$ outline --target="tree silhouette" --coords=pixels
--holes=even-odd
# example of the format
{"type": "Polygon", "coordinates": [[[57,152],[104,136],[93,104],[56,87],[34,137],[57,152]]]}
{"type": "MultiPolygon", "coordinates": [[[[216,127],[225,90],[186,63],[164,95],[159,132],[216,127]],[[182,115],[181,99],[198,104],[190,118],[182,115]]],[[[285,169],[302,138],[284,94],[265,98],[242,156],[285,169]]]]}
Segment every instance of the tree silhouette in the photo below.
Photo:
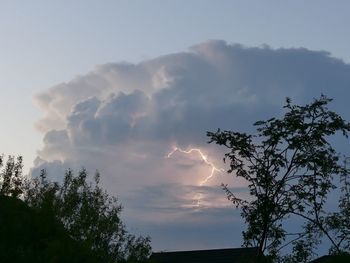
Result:
{"type": "Polygon", "coordinates": [[[13,156],[8,156],[7,162],[4,162],[4,157],[0,155],[0,167],[2,170],[0,173],[0,195],[4,195],[8,196],[19,197],[22,193],[23,189],[24,179],[22,175],[23,161],[21,155],[16,158],[13,156]]]}
{"type": "Polygon", "coordinates": [[[32,209],[22,201],[12,197],[4,196],[0,196],[0,252],[0,261],[17,263],[22,262],[32,262],[43,263],[50,262],[55,263],[66,262],[77,263],[81,262],[94,263],[100,262],[91,249],[72,239],[68,234],[61,223],[52,216],[49,216],[41,210],[32,209]]]}
{"type": "MultiPolygon", "coordinates": [[[[331,232],[327,221],[328,215],[324,210],[329,192],[336,187],[333,180],[334,176],[348,175],[349,171],[341,164],[339,155],[333,147],[330,141],[330,137],[338,132],[347,137],[350,127],[349,123],[344,120],[336,113],[328,109],[327,104],[332,100],[323,95],[319,99],[315,99],[312,103],[302,106],[292,104],[291,100],[287,98],[285,107],[286,112],[282,118],[272,118],[266,121],[259,121],[255,123],[257,133],[253,135],[239,132],[227,131],[207,132],[211,141],[228,148],[229,152],[225,154],[224,161],[228,159],[230,166],[229,173],[235,172],[236,176],[247,179],[249,192],[252,198],[245,200],[238,198],[226,185],[222,185],[229,200],[242,209],[242,216],[248,225],[243,234],[245,246],[259,246],[259,259],[264,253],[268,253],[272,259],[278,259],[279,251],[288,244],[293,244],[294,256],[300,262],[308,260],[319,238],[326,237],[332,244],[333,248],[337,253],[341,253],[342,249],[331,232]],[[288,217],[297,216],[305,220],[301,231],[297,233],[288,233],[283,224],[288,217]],[[287,237],[294,236],[291,241],[286,242],[287,237]]],[[[349,240],[349,236],[343,237],[349,240]]]]}
{"type": "Polygon", "coordinates": [[[0,261],[9,262],[16,262],[14,258],[20,262],[104,262],[108,263],[125,262],[137,262],[146,261],[151,252],[150,238],[129,234],[120,218],[122,207],[116,198],[110,195],[99,186],[101,176],[97,172],[92,180],[88,180],[88,174],[84,168],[75,176],[72,170],[67,170],[62,183],[52,182],[47,179],[46,171],[42,170],[38,177],[31,178],[22,175],[22,157],[9,156],[6,161],[0,156],[0,204],[0,250],[2,257],[0,261]],[[25,261],[26,257],[30,261],[25,261]]]}
{"type": "Polygon", "coordinates": [[[67,170],[62,184],[55,182],[49,182],[46,177],[46,172],[43,170],[38,178],[32,180],[27,186],[24,198],[25,202],[31,207],[42,210],[58,219],[62,223],[72,239],[82,244],[92,250],[99,260],[101,262],[111,263],[129,261],[137,262],[146,260],[150,254],[151,250],[150,241],[150,237],[136,237],[128,233],[120,218],[120,213],[123,209],[115,197],[111,196],[99,186],[100,176],[98,172],[95,174],[93,182],[87,182],[88,175],[85,169],[82,169],[76,177],[72,170],[67,170]]]}

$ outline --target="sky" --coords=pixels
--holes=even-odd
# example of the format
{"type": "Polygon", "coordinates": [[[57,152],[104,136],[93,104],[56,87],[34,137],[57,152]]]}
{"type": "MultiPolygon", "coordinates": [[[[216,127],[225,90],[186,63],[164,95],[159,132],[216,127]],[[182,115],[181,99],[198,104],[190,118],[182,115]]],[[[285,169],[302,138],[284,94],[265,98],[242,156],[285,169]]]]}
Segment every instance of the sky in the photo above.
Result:
{"type": "MultiPolygon", "coordinates": [[[[296,103],[305,103],[323,93],[335,99],[331,107],[350,119],[346,101],[350,94],[350,66],[349,1],[209,1],[204,0],[178,1],[159,0],[147,1],[39,1],[13,1],[0,0],[0,95],[3,112],[0,139],[1,152],[5,154],[21,154],[24,158],[26,171],[35,175],[42,167],[47,168],[50,176],[59,180],[67,167],[78,169],[84,166],[92,173],[97,169],[101,172],[103,185],[112,194],[117,195],[124,207],[123,216],[130,231],[150,235],[154,250],[204,249],[240,246],[243,224],[238,213],[226,199],[219,185],[226,182],[237,192],[244,194],[245,183],[222,171],[228,168],[222,161],[224,149],[207,143],[206,131],[214,131],[218,128],[249,131],[253,122],[280,114],[285,97],[291,97],[296,103]],[[209,178],[212,168],[219,169],[209,178]],[[201,149],[189,153],[185,152],[192,148],[201,149]]],[[[346,150],[348,145],[343,143],[340,148],[346,150]]]]}

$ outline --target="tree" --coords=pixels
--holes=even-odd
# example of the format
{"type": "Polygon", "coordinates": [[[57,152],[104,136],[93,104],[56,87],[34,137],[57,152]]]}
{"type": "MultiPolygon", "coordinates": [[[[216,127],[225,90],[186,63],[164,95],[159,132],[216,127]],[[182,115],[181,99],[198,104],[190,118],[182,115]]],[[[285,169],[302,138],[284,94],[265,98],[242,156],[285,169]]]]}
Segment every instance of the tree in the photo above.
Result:
{"type": "Polygon", "coordinates": [[[21,155],[16,158],[13,156],[9,156],[5,164],[4,160],[4,156],[0,156],[0,169],[3,168],[0,172],[0,195],[18,197],[22,194],[24,179],[22,175],[23,161],[21,155]]]}
{"type": "MultiPolygon", "coordinates": [[[[100,176],[97,171],[92,181],[88,181],[88,173],[83,168],[76,177],[72,170],[67,170],[62,183],[48,181],[44,169],[39,176],[35,178],[26,177],[22,175],[22,157],[9,156],[6,161],[0,156],[0,192],[0,198],[10,197],[16,200],[20,198],[29,206],[27,213],[36,217],[38,213],[48,222],[58,221],[54,228],[60,229],[60,223],[67,233],[63,235],[67,242],[76,248],[78,255],[83,255],[79,252],[84,252],[86,256],[89,251],[93,251],[93,257],[89,256],[89,262],[104,262],[108,263],[123,262],[139,262],[147,259],[151,252],[150,237],[137,237],[128,233],[120,218],[122,207],[116,198],[110,195],[99,186],[100,176]]],[[[52,239],[58,242],[55,238],[51,237],[44,231],[45,239],[52,239]]],[[[56,246],[53,253],[58,249],[62,250],[63,246],[56,246]]],[[[10,210],[0,212],[6,214],[10,210]]],[[[19,244],[21,248],[25,249],[19,244]]]]}
{"type": "Polygon", "coordinates": [[[32,209],[22,201],[16,198],[2,195],[0,198],[0,256],[1,262],[11,262],[16,263],[31,262],[44,263],[48,262],[55,263],[65,262],[76,263],[82,262],[91,263],[96,263],[100,262],[91,250],[80,243],[72,239],[59,221],[53,217],[49,217],[40,210],[32,209]]]}
{"type": "Polygon", "coordinates": [[[72,170],[67,170],[62,184],[55,182],[49,182],[46,177],[46,172],[43,170],[38,178],[33,179],[27,184],[24,199],[27,204],[32,207],[45,212],[50,216],[54,216],[62,223],[72,239],[82,244],[93,251],[95,256],[102,262],[110,263],[121,262],[134,262],[145,261],[151,252],[150,241],[149,237],[136,237],[128,233],[120,218],[121,206],[116,198],[111,196],[99,186],[100,176],[98,172],[95,175],[93,182],[87,182],[88,175],[85,169],[82,169],[76,177],[72,170]]]}
{"type": "Polygon", "coordinates": [[[350,130],[350,125],[336,113],[328,109],[327,104],[332,100],[323,95],[318,99],[314,99],[312,103],[302,106],[292,104],[291,100],[287,98],[285,107],[286,112],[282,118],[272,118],[266,121],[259,121],[255,123],[257,133],[253,135],[239,132],[227,131],[207,132],[210,141],[228,148],[229,152],[225,154],[224,161],[229,160],[230,168],[229,173],[235,172],[237,177],[242,177],[247,180],[251,198],[247,200],[239,199],[226,185],[222,185],[229,200],[242,209],[242,216],[247,224],[247,229],[243,232],[244,246],[259,246],[258,259],[262,258],[263,253],[268,253],[272,259],[277,259],[281,249],[289,244],[294,245],[293,251],[299,258],[299,262],[305,261],[310,257],[313,247],[316,243],[306,242],[316,238],[314,233],[329,240],[337,253],[341,253],[341,248],[337,243],[335,237],[331,235],[327,222],[328,215],[324,210],[329,192],[336,187],[333,180],[334,176],[348,175],[349,171],[340,163],[340,158],[330,141],[331,136],[341,131],[343,136],[347,137],[350,130]],[[305,223],[299,233],[288,233],[283,224],[286,219],[296,216],[302,218],[305,223]],[[290,241],[286,238],[291,236],[295,236],[290,241]]]}
{"type": "MultiPolygon", "coordinates": [[[[342,251],[350,252],[350,182],[348,177],[348,173],[343,173],[340,178],[341,182],[341,194],[338,206],[340,211],[332,213],[326,218],[326,222],[329,230],[333,232],[336,240],[336,246],[331,247],[331,252],[338,253],[337,248],[341,248],[342,251]]],[[[349,158],[345,158],[344,165],[346,169],[346,166],[349,158]]]]}

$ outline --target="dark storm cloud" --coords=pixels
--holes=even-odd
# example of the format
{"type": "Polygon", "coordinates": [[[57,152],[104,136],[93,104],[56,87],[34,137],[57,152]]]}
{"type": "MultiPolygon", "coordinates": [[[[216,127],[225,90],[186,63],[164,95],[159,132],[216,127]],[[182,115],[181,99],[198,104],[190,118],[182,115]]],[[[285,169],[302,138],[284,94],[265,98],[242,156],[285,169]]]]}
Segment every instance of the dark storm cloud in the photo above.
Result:
{"type": "Polygon", "coordinates": [[[190,52],[168,55],[134,65],[126,64],[105,64],[85,76],[81,76],[68,83],[59,85],[38,96],[37,100],[47,114],[47,118],[40,121],[40,126],[52,129],[49,124],[56,121],[56,125],[68,129],[71,139],[76,138],[76,133],[87,133],[89,142],[96,139],[111,143],[118,143],[118,138],[147,139],[152,138],[197,141],[198,135],[209,129],[226,126],[235,127],[235,122],[241,122],[262,112],[281,104],[287,96],[300,100],[309,99],[321,93],[329,94],[334,97],[340,97],[349,87],[349,66],[341,61],[331,57],[328,53],[298,49],[245,48],[239,45],[228,45],[222,41],[211,41],[191,48],[190,52]]]}
{"type": "MultiPolygon", "coordinates": [[[[64,166],[69,165],[75,168],[84,166],[93,171],[98,168],[102,173],[104,186],[112,193],[119,195],[126,208],[126,213],[136,218],[148,213],[147,217],[158,208],[157,215],[166,214],[170,223],[169,215],[190,222],[194,215],[189,210],[194,201],[198,189],[194,189],[210,172],[210,168],[199,160],[201,156],[178,154],[170,158],[164,158],[174,145],[178,145],[186,149],[189,145],[201,148],[215,165],[221,167],[222,150],[207,144],[206,131],[220,129],[249,130],[252,122],[280,114],[286,96],[291,97],[296,103],[305,103],[323,93],[335,99],[334,108],[345,116],[350,117],[347,108],[350,84],[350,66],[323,51],[313,51],[301,48],[293,49],[272,49],[267,46],[250,48],[239,45],[230,45],[223,41],[210,41],[192,47],[186,52],[172,54],[141,62],[137,64],[113,63],[102,65],[86,75],[78,76],[71,81],[54,86],[36,97],[37,103],[45,115],[36,125],[44,134],[44,146],[38,153],[38,163],[32,171],[36,173],[40,167],[54,165],[56,171],[60,163],[64,166]],[[148,204],[133,210],[138,199],[135,190],[144,194],[148,204]]],[[[216,187],[217,191],[213,191],[209,188],[201,187],[206,208],[225,209],[218,200],[225,197],[219,186],[221,181],[232,182],[233,187],[241,187],[242,183],[222,175],[213,177],[204,187],[216,187]]],[[[224,239],[232,238],[228,234],[224,239]]]]}

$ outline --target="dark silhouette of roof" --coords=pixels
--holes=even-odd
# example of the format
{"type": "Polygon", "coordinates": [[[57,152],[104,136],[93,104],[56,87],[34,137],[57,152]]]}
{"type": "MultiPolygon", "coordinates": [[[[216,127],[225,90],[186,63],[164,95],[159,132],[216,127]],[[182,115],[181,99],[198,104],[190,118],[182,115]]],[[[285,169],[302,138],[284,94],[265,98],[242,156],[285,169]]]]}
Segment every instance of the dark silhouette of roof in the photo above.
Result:
{"type": "Polygon", "coordinates": [[[255,262],[256,257],[258,248],[233,248],[231,249],[223,249],[203,250],[185,251],[169,252],[165,252],[153,253],[150,258],[150,262],[155,263],[204,263],[250,263],[255,262]]]}
{"type": "Polygon", "coordinates": [[[341,255],[337,256],[327,255],[325,256],[323,256],[312,261],[309,263],[349,263],[350,261],[350,255],[341,255]]]}

